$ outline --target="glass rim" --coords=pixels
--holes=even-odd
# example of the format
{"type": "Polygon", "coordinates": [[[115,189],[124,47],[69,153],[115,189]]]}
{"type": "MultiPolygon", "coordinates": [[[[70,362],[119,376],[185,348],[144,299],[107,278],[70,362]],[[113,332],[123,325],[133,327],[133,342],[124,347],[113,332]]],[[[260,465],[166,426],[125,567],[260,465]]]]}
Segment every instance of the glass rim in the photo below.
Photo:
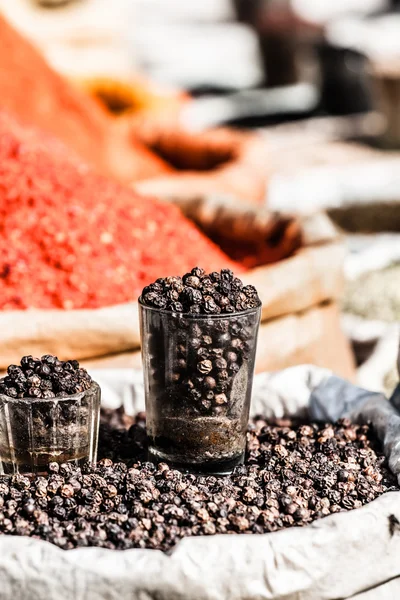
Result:
{"type": "Polygon", "coordinates": [[[138,300],[138,303],[140,307],[151,312],[155,312],[172,316],[195,320],[216,319],[229,319],[236,318],[257,312],[262,308],[262,303],[260,299],[258,306],[233,313],[207,314],[203,314],[195,315],[191,313],[187,312],[176,312],[166,309],[158,308],[149,306],[144,304],[140,296],[138,300]]]}
{"type": "MultiPolygon", "coordinates": [[[[31,404],[38,402],[53,402],[57,401],[78,400],[82,398],[85,394],[91,391],[96,391],[101,390],[100,386],[97,382],[93,380],[91,386],[87,389],[77,393],[69,395],[56,396],[52,398],[40,398],[32,397],[14,398],[9,396],[5,394],[0,393],[0,402],[4,401],[4,399],[11,403],[31,404]]],[[[1,382],[6,376],[0,378],[1,382]]]]}

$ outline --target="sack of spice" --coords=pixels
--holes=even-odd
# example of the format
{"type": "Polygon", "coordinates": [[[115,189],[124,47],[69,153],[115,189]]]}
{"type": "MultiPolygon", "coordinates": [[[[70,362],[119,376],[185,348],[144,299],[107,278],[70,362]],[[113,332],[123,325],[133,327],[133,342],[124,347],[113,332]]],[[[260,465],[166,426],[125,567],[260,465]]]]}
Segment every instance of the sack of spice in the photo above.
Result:
{"type": "Polygon", "coordinates": [[[147,121],[159,121],[178,125],[182,108],[189,102],[189,96],[182,91],[165,89],[161,86],[157,86],[140,75],[131,75],[119,78],[92,74],[91,76],[82,77],[74,76],[73,81],[102,103],[111,114],[117,117],[129,115],[133,126],[137,121],[140,125],[142,120],[147,121]]]}
{"type": "Polygon", "coordinates": [[[270,159],[268,145],[261,135],[231,130],[223,128],[196,133],[189,132],[180,127],[158,122],[144,122],[132,124],[128,118],[126,122],[126,128],[131,130],[131,135],[172,166],[175,172],[152,176],[141,180],[136,187],[141,193],[152,194],[168,199],[183,199],[197,197],[215,193],[251,201],[262,205],[266,198],[270,159]]]}
{"type": "MultiPolygon", "coordinates": [[[[184,500],[164,513],[169,516],[158,521],[159,531],[178,531],[180,527],[170,524],[175,520],[180,523],[178,506],[193,506],[195,523],[201,518],[202,536],[187,536],[176,542],[167,553],[145,547],[155,523],[146,520],[141,537],[135,538],[135,528],[130,538],[137,547],[122,553],[106,548],[79,548],[71,552],[59,549],[67,542],[59,533],[50,543],[28,537],[0,535],[0,565],[4,600],[30,598],[39,594],[43,599],[72,597],[78,588],[98,598],[126,598],[142,594],[152,598],[199,600],[207,598],[241,600],[248,597],[293,600],[315,600],[396,598],[399,592],[399,492],[395,481],[399,479],[400,416],[384,397],[353,386],[323,370],[308,365],[271,375],[265,373],[256,378],[252,414],[264,415],[255,419],[248,435],[248,463],[226,483],[225,497],[235,484],[241,499],[229,498],[228,519],[213,519],[213,499],[203,500],[198,485],[208,489],[210,478],[203,477],[196,487],[199,500],[192,502],[185,486],[176,489],[170,484],[174,477],[186,482],[185,476],[172,471],[166,476],[157,476],[169,491],[156,502],[149,500],[159,511],[170,496],[184,493],[184,500]],[[289,486],[275,510],[274,493],[289,476],[310,482],[318,498],[326,491],[317,520],[307,524],[311,509],[296,512],[297,527],[287,526],[295,520],[290,516],[292,503],[298,508],[307,493],[307,486],[289,486]],[[280,515],[264,523],[268,533],[248,535],[239,534],[250,525],[251,514],[273,515],[280,515]],[[260,485],[257,479],[260,469],[264,476],[265,496],[270,503],[260,510],[255,503],[260,485]],[[211,535],[213,520],[235,524],[229,535],[211,535]],[[303,462],[311,455],[314,467],[305,473],[303,462]],[[234,519],[237,503],[248,517],[234,519]],[[300,416],[304,425],[297,429],[290,420],[300,416]],[[286,528],[277,529],[286,510],[286,528]],[[294,457],[289,468],[282,469],[290,456],[294,457]],[[207,501],[208,511],[199,509],[207,501]],[[344,421],[331,425],[335,420],[345,417],[344,421]],[[374,430],[375,442],[370,427],[374,430]]],[[[138,463],[130,475],[138,484],[132,488],[140,521],[139,505],[147,515],[148,499],[137,479],[147,467],[138,463]]],[[[102,531],[114,547],[125,529],[104,522],[102,531]]],[[[119,486],[112,462],[107,461],[99,470],[119,486]]],[[[143,414],[130,431],[143,434],[143,414]]],[[[123,445],[124,433],[120,424],[113,422],[119,427],[115,437],[123,445]]],[[[140,394],[132,409],[142,409],[140,394]]],[[[147,492],[155,479],[149,470],[147,492]]],[[[80,533],[83,540],[85,523],[82,517],[80,533]]],[[[107,496],[107,506],[114,501],[107,496]]]]}
{"type": "Polygon", "coordinates": [[[398,323],[400,312],[400,297],[398,293],[397,277],[399,273],[399,233],[382,233],[381,234],[355,235],[348,236],[347,243],[350,250],[345,261],[346,286],[342,303],[344,328],[355,350],[358,368],[357,377],[360,384],[371,389],[389,394],[393,391],[398,379],[395,357],[398,349],[398,323]]]}

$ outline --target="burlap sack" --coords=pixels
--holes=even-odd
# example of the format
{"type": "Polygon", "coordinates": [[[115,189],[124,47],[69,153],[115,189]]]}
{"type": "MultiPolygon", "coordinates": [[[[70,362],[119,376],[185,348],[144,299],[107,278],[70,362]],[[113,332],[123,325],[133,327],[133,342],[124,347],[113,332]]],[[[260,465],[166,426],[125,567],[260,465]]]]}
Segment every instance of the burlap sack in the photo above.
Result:
{"type": "Polygon", "coordinates": [[[80,86],[96,99],[100,101],[111,114],[118,117],[122,116],[135,126],[143,121],[158,121],[178,126],[182,109],[189,101],[189,96],[180,90],[174,91],[165,91],[140,75],[131,73],[124,77],[120,77],[102,72],[98,73],[93,72],[82,76],[73,78],[74,83],[80,86]]]}
{"type": "MultiPolygon", "coordinates": [[[[48,543],[28,538],[0,536],[0,571],[2,600],[92,598],[96,600],[151,599],[176,600],[241,600],[249,599],[300,600],[333,600],[349,598],[364,600],[392,599],[397,597],[400,568],[398,558],[400,550],[400,492],[390,492],[363,508],[330,516],[303,528],[294,528],[263,535],[210,536],[184,539],[168,555],[152,550],[131,550],[123,552],[93,548],[63,551],[48,543]]],[[[391,469],[400,476],[400,416],[384,397],[355,387],[316,367],[298,367],[273,375],[264,374],[256,379],[252,411],[275,415],[307,413],[313,418],[322,412],[326,419],[348,416],[360,422],[371,421],[388,457],[391,469]]],[[[142,407],[142,396],[131,396],[133,410],[142,407]]]]}
{"type": "Polygon", "coordinates": [[[175,173],[163,174],[140,181],[135,188],[142,193],[167,198],[184,198],[219,193],[261,204],[265,201],[268,179],[269,151],[267,142],[264,137],[255,133],[247,133],[221,128],[198,133],[191,133],[170,124],[154,121],[145,121],[133,124],[127,121],[126,125],[131,128],[133,138],[137,140],[175,169],[175,173]]]}
{"type": "Polygon", "coordinates": [[[397,283],[399,271],[400,251],[400,237],[398,233],[382,233],[378,234],[348,236],[348,244],[350,251],[345,260],[345,268],[346,284],[342,304],[344,330],[354,349],[358,366],[357,375],[357,382],[364,387],[390,395],[397,383],[398,377],[396,366],[396,358],[399,341],[399,332],[398,323],[400,312],[400,297],[397,283]]]}

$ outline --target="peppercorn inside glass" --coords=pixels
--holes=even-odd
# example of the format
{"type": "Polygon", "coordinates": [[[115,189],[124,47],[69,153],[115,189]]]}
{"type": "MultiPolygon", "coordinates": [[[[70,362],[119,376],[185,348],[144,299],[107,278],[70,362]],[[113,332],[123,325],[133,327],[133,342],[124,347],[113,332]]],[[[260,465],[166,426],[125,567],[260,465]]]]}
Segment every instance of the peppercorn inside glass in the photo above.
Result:
{"type": "Polygon", "coordinates": [[[235,466],[243,462],[252,386],[257,338],[261,311],[261,304],[254,286],[246,286],[227,269],[207,275],[197,267],[183,277],[168,277],[146,287],[139,301],[148,434],[150,458],[156,461],[165,461],[176,468],[197,472],[224,474],[230,473],[235,466]]]}
{"type": "Polygon", "coordinates": [[[7,372],[7,376],[0,380],[0,474],[30,473],[34,474],[46,472],[49,462],[63,463],[70,461],[78,465],[86,461],[95,462],[97,452],[101,388],[91,378],[85,369],[80,368],[77,361],[60,361],[52,355],[46,355],[39,359],[30,356],[22,357],[20,365],[9,365],[7,372]]]}

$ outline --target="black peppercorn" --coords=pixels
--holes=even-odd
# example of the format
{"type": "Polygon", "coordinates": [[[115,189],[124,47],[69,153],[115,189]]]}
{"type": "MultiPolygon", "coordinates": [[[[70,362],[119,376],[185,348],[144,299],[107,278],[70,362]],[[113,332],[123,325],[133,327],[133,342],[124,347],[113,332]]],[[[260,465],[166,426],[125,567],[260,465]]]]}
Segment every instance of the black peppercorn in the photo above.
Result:
{"type": "Polygon", "coordinates": [[[211,390],[215,389],[216,386],[216,382],[214,378],[210,376],[206,376],[208,377],[205,377],[203,384],[205,390],[211,390]]]}
{"type": "Polygon", "coordinates": [[[39,375],[34,375],[28,378],[28,383],[31,388],[40,387],[41,381],[41,379],[39,375]]]}
{"type": "Polygon", "coordinates": [[[215,395],[215,396],[214,400],[217,405],[222,405],[227,404],[228,398],[227,400],[227,396],[223,393],[222,393],[215,395]]]}
{"type": "Polygon", "coordinates": [[[203,298],[201,291],[190,286],[184,288],[180,295],[180,300],[184,305],[199,304],[202,302],[203,298]]]}
{"type": "Polygon", "coordinates": [[[234,375],[239,372],[240,368],[239,364],[237,363],[231,363],[228,367],[228,371],[230,375],[234,375]]]}
{"type": "Polygon", "coordinates": [[[194,349],[196,350],[197,349],[201,346],[201,342],[202,343],[200,339],[196,337],[194,337],[189,340],[189,342],[190,346],[194,349]]]}
{"type": "Polygon", "coordinates": [[[204,299],[204,312],[208,314],[218,314],[221,312],[221,308],[216,302],[212,296],[205,296],[204,299]]]}
{"type": "Polygon", "coordinates": [[[203,374],[207,374],[211,372],[213,366],[211,361],[206,359],[207,360],[202,360],[202,361],[198,363],[197,368],[199,372],[203,374]]]}
{"type": "MultiPolygon", "coordinates": [[[[225,355],[225,357],[228,363],[236,363],[238,359],[238,354],[232,351],[227,351],[225,355]]],[[[226,367],[221,367],[224,368],[226,367]]]]}
{"type": "Polygon", "coordinates": [[[224,358],[220,357],[222,358],[218,358],[215,360],[213,365],[215,369],[217,369],[221,370],[226,369],[227,365],[227,361],[224,358]]]}
{"type": "Polygon", "coordinates": [[[191,399],[196,403],[200,401],[202,396],[201,392],[197,389],[191,389],[189,393],[191,399]]]}
{"type": "Polygon", "coordinates": [[[6,394],[12,398],[17,398],[18,394],[18,393],[17,389],[13,387],[8,387],[10,388],[6,388],[4,392],[6,394]]]}
{"type": "Polygon", "coordinates": [[[148,293],[144,295],[143,300],[144,298],[145,303],[156,308],[160,308],[161,309],[166,307],[167,305],[167,299],[157,292],[148,292],[148,293]]]}
{"type": "Polygon", "coordinates": [[[212,348],[210,352],[210,356],[212,359],[219,358],[223,356],[223,349],[221,348],[219,348],[215,347],[217,348],[212,348]]]}
{"type": "Polygon", "coordinates": [[[190,274],[183,276],[183,281],[184,285],[188,286],[195,289],[199,288],[201,283],[200,278],[190,274]]]}
{"type": "Polygon", "coordinates": [[[219,291],[223,296],[228,297],[228,298],[230,302],[231,289],[231,285],[229,281],[227,280],[222,279],[220,283],[219,284],[219,291]]]}
{"type": "Polygon", "coordinates": [[[220,383],[229,379],[229,374],[227,370],[219,370],[217,374],[217,379],[218,383],[220,383]]]}
{"type": "Polygon", "coordinates": [[[203,278],[205,275],[205,270],[199,267],[194,267],[191,272],[192,275],[199,278],[203,278]]]}

